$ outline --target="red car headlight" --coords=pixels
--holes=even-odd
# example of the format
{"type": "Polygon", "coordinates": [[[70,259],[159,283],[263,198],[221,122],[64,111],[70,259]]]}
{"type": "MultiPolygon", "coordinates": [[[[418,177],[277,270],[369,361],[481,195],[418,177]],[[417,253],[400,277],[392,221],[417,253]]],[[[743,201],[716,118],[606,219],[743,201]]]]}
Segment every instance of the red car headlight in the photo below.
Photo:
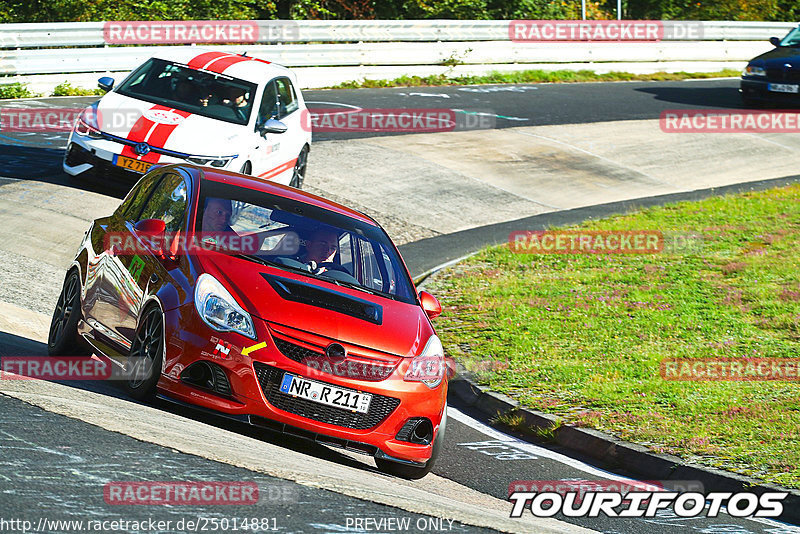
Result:
{"type": "Polygon", "coordinates": [[[432,334],[421,354],[412,359],[404,377],[404,381],[416,381],[421,382],[432,389],[438,386],[442,381],[446,372],[446,366],[442,344],[438,336],[432,334]]]}

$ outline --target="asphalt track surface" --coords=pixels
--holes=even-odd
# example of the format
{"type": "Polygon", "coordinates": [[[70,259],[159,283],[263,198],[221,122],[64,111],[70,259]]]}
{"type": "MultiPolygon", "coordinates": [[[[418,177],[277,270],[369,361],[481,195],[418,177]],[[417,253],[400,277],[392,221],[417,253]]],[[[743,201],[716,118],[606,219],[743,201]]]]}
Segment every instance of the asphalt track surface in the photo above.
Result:
{"type": "MultiPolygon", "coordinates": [[[[364,532],[346,527],[346,517],[409,517],[413,523],[425,517],[328,491],[303,486],[143,442],[26,404],[0,395],[0,517],[46,517],[51,519],[123,517],[168,519],[236,516],[222,507],[129,507],[123,512],[106,505],[97,488],[112,480],[254,480],[263,491],[278,487],[289,499],[260,502],[247,516],[276,518],[280,532],[364,532]]],[[[736,80],[549,85],[369,89],[303,92],[312,107],[357,106],[364,108],[448,108],[495,115],[496,126],[563,124],[657,118],[664,109],[739,108],[736,80]]],[[[433,473],[504,500],[510,483],[519,480],[624,480],[628,473],[618,467],[601,466],[556,447],[530,443],[488,427],[471,417],[470,410],[452,401],[445,448],[433,473]]],[[[59,169],[67,134],[0,134],[0,174],[16,179],[44,181],[69,187],[83,188],[119,198],[128,190],[125,186],[70,181],[59,169]]],[[[788,533],[800,530],[771,520],[736,519],[723,514],[715,519],[682,519],[666,512],[656,519],[560,519],[606,533],[696,532],[701,533],[788,533]]],[[[309,462],[320,456],[362,469],[369,459],[354,459],[327,448],[276,435],[259,433],[250,427],[160,402],[156,407],[201,422],[253,436],[308,455],[309,462]]],[[[0,333],[0,354],[44,354],[43,344],[9,333],[0,333]]],[[[113,386],[77,383],[72,385],[114,397],[125,396],[113,386]]],[[[40,105],[66,107],[88,103],[91,98],[47,100],[40,105]]],[[[448,532],[481,532],[479,528],[453,523],[448,532]]],[[[347,137],[353,134],[315,135],[315,141],[347,137]]],[[[1,103],[18,107],[29,103],[1,103]]],[[[0,187],[13,181],[0,179],[0,187]]]]}

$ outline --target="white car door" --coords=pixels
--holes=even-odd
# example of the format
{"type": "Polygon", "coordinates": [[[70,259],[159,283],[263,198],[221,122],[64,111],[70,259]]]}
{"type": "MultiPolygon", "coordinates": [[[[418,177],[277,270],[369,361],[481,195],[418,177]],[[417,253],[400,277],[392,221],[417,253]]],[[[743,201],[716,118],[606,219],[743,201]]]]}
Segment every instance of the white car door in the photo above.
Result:
{"type": "Polygon", "coordinates": [[[264,89],[258,111],[253,134],[256,138],[256,148],[252,158],[253,162],[252,175],[265,179],[273,179],[281,174],[286,162],[283,145],[283,141],[286,134],[270,133],[261,134],[258,130],[260,126],[270,119],[278,119],[280,111],[280,105],[275,80],[271,80],[264,89]]]}
{"type": "Polygon", "coordinates": [[[275,80],[280,105],[278,119],[287,126],[287,131],[283,135],[281,146],[282,153],[287,165],[291,163],[286,174],[284,174],[281,181],[288,184],[297,158],[305,143],[304,127],[303,122],[304,118],[300,109],[300,104],[294,87],[289,77],[280,77],[275,80]]]}

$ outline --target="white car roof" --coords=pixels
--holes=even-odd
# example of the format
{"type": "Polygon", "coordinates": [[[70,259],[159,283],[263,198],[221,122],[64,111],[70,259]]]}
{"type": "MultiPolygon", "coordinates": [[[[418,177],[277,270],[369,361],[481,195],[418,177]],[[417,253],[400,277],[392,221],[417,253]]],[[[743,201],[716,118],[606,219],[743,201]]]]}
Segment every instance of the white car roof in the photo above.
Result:
{"type": "Polygon", "coordinates": [[[154,54],[155,58],[171,61],[187,65],[194,68],[222,74],[261,85],[277,76],[287,76],[294,80],[295,78],[289,69],[281,65],[270,62],[264,58],[196,47],[188,47],[179,50],[171,49],[168,53],[154,54]]]}

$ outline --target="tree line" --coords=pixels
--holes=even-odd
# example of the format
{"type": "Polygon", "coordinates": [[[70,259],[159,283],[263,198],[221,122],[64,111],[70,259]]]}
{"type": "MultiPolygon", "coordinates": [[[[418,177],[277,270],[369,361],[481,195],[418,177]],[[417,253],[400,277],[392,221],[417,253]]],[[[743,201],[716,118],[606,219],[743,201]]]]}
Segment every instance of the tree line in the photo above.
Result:
{"type": "MultiPolygon", "coordinates": [[[[196,20],[341,19],[578,19],[581,15],[581,0],[152,0],[5,0],[0,3],[0,22],[38,22],[128,20],[196,20]]],[[[800,19],[800,2],[794,0],[623,0],[623,18],[663,20],[741,20],[794,21],[800,19]]],[[[616,19],[616,0],[587,1],[587,19],[616,19]]]]}

